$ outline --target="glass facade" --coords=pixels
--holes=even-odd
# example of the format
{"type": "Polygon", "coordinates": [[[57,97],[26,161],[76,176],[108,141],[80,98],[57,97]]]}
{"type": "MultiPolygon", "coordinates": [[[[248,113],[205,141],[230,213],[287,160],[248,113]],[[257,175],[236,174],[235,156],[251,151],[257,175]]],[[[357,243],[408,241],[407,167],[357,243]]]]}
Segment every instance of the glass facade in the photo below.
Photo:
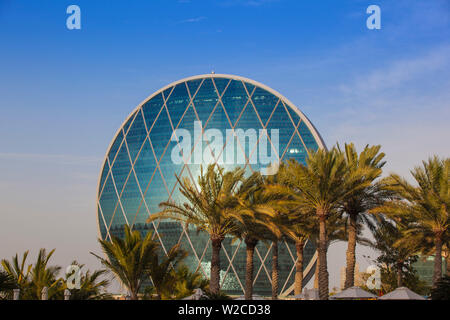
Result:
{"type": "MultiPolygon", "coordinates": [[[[418,260],[413,264],[413,268],[416,270],[417,274],[421,280],[425,282],[427,285],[431,286],[433,281],[434,264],[435,256],[429,256],[427,257],[423,256],[419,256],[418,260]]],[[[442,259],[442,274],[444,275],[446,271],[447,266],[446,264],[446,260],[443,256],[442,259]]]]}
{"type": "MultiPolygon", "coordinates": [[[[179,223],[167,220],[146,224],[146,220],[151,214],[159,211],[159,203],[169,199],[182,202],[175,175],[196,181],[202,163],[193,160],[193,154],[210,155],[216,162],[222,155],[208,144],[208,138],[204,136],[208,129],[216,129],[223,134],[224,149],[230,142],[235,145],[233,157],[243,157],[244,163],[235,164],[227,160],[223,166],[228,170],[238,165],[246,168],[248,173],[268,167],[259,163],[257,150],[262,142],[269,146],[268,153],[279,161],[294,158],[301,162],[305,162],[306,150],[324,147],[319,135],[303,114],[278,93],[254,81],[234,76],[212,74],[189,78],[176,82],[157,92],[134,110],[117,133],[107,153],[100,176],[98,191],[98,221],[101,237],[108,240],[112,236],[122,236],[123,225],[127,224],[144,233],[150,230],[161,243],[163,250],[167,250],[177,243],[181,243],[183,248],[190,253],[185,263],[193,270],[198,270],[208,277],[211,254],[211,246],[207,235],[196,231],[193,225],[186,229],[179,223]],[[191,154],[181,153],[184,161],[176,164],[172,158],[179,145],[172,135],[176,129],[184,129],[191,133],[191,154]],[[245,133],[254,128],[258,139],[246,139],[240,142],[233,136],[227,140],[226,129],[242,129],[245,133]],[[278,130],[278,146],[275,146],[275,139],[271,134],[273,128],[278,130]],[[201,123],[201,135],[195,137],[195,124],[201,123]]],[[[222,289],[230,294],[242,294],[245,281],[245,244],[226,237],[221,255],[221,273],[222,289]]],[[[255,250],[255,293],[262,295],[271,295],[271,244],[260,242],[255,250]]],[[[295,262],[295,247],[292,243],[284,242],[279,244],[280,294],[289,294],[293,289],[295,262]]],[[[305,262],[306,280],[312,277],[315,249],[309,241],[305,249],[305,262]]]]}

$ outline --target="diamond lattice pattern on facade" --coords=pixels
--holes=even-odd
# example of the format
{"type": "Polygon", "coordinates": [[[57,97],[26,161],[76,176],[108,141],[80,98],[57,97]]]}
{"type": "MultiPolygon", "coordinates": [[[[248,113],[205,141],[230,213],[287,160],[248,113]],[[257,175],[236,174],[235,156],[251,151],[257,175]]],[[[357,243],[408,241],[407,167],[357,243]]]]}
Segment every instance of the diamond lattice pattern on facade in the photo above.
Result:
{"type": "MultiPolygon", "coordinates": [[[[122,236],[124,223],[144,232],[152,230],[154,235],[160,242],[165,252],[178,242],[190,253],[185,263],[193,270],[198,270],[209,278],[211,246],[207,235],[196,231],[192,225],[187,228],[175,221],[156,221],[148,225],[145,221],[151,214],[159,211],[158,203],[169,200],[183,201],[178,188],[175,174],[182,178],[186,177],[195,182],[200,171],[200,165],[190,161],[194,151],[209,152],[214,159],[218,159],[223,155],[213,153],[209,145],[200,143],[201,137],[193,139],[191,154],[183,154],[184,163],[175,165],[171,159],[171,150],[178,147],[177,141],[171,141],[172,133],[179,127],[194,133],[194,121],[201,121],[203,132],[209,128],[219,129],[225,138],[225,129],[255,129],[259,134],[259,129],[267,129],[267,134],[262,133],[252,145],[236,139],[224,139],[224,148],[229,143],[236,143],[236,152],[244,156],[246,162],[242,165],[250,172],[262,169],[260,164],[252,160],[257,154],[258,142],[265,140],[280,161],[294,158],[301,162],[305,162],[306,149],[317,149],[319,145],[304,119],[282,98],[252,83],[238,79],[212,75],[180,82],[154,95],[134,111],[118,132],[108,151],[100,178],[98,196],[98,217],[100,232],[103,239],[110,239],[113,235],[122,236]],[[270,129],[279,129],[279,146],[277,150],[271,142],[270,129]]],[[[242,294],[245,278],[245,245],[226,237],[221,255],[221,273],[222,289],[231,294],[242,294]]],[[[271,294],[271,244],[262,242],[256,247],[254,291],[259,294],[271,294]]],[[[287,293],[293,287],[295,263],[295,246],[284,241],[279,246],[279,267],[280,293],[287,293]]],[[[315,249],[308,241],[305,250],[306,265],[311,262],[315,249]]],[[[225,164],[225,169],[232,169],[234,165],[225,164]]]]}

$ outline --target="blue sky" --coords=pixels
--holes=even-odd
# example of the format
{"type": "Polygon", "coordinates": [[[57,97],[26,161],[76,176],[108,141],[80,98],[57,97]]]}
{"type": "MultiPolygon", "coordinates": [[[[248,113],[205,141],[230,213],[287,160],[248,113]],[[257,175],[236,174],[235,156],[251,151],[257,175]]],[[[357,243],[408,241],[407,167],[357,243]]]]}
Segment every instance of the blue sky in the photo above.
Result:
{"type": "MultiPolygon", "coordinates": [[[[300,108],[313,122],[329,147],[336,142],[354,141],[358,146],[380,143],[387,154],[387,170],[407,175],[409,169],[431,155],[450,156],[450,130],[448,124],[450,116],[450,2],[445,0],[423,1],[345,1],[251,0],[80,1],[18,1],[0,0],[0,244],[0,257],[9,257],[28,248],[35,252],[39,247],[57,248],[55,262],[66,266],[74,257],[94,268],[98,266],[89,251],[98,252],[95,203],[97,179],[105,152],[114,134],[131,110],[154,91],[180,78],[210,72],[236,74],[259,81],[277,90],[300,108]],[[67,30],[66,25],[66,7],[76,3],[81,9],[82,30],[67,30]],[[381,30],[366,29],[366,7],[375,3],[381,7],[381,30]]],[[[330,269],[338,270],[344,263],[343,245],[336,245],[330,254],[335,258],[330,269]]],[[[338,286],[338,272],[331,271],[332,286],[338,286]]]]}

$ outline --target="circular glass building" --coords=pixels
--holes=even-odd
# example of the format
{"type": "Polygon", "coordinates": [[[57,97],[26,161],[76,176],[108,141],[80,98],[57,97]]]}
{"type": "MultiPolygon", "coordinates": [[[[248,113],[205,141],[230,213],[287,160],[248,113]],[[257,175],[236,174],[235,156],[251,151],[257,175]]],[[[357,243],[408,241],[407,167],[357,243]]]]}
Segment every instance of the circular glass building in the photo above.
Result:
{"type": "MultiPolygon", "coordinates": [[[[152,213],[160,212],[159,203],[169,200],[185,201],[180,194],[175,175],[188,178],[195,182],[202,166],[206,167],[210,163],[217,163],[228,169],[238,166],[245,167],[249,173],[259,170],[263,174],[272,174],[276,168],[276,163],[292,158],[304,163],[307,149],[323,148],[324,144],[319,134],[303,113],[284,97],[272,89],[255,81],[237,76],[216,74],[207,74],[179,80],[154,93],[131,112],[112,140],[105,157],[98,184],[98,222],[101,239],[108,239],[112,236],[122,236],[125,223],[144,233],[151,230],[165,252],[178,242],[190,253],[185,262],[193,271],[197,270],[209,278],[211,251],[208,235],[197,232],[194,226],[186,228],[178,222],[165,220],[147,224],[146,220],[152,213]]],[[[221,255],[221,289],[230,294],[243,294],[245,278],[245,244],[230,238],[225,238],[221,255]]],[[[260,242],[255,251],[254,293],[262,295],[271,295],[271,243],[260,242]]],[[[287,295],[293,291],[295,264],[295,245],[285,241],[279,244],[279,281],[280,295],[287,295]]],[[[313,274],[316,255],[314,246],[308,241],[305,248],[305,285],[313,274]]]]}

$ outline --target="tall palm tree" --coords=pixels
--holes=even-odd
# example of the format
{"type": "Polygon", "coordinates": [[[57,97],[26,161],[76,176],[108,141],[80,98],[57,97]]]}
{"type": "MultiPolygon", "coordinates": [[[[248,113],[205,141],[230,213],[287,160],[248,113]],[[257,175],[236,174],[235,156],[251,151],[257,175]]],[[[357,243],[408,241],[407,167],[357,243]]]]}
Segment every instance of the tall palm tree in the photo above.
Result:
{"type": "Polygon", "coordinates": [[[294,282],[294,292],[296,296],[302,293],[304,275],[303,274],[304,265],[303,253],[306,242],[317,232],[316,223],[315,217],[311,214],[289,215],[290,225],[285,230],[285,232],[290,239],[295,242],[296,252],[296,266],[294,282]]]}
{"type": "Polygon", "coordinates": [[[175,269],[180,262],[187,256],[187,252],[180,249],[180,245],[176,244],[165,254],[161,257],[157,255],[154,255],[151,260],[146,271],[151,278],[154,290],[156,293],[156,298],[159,300],[165,297],[170,298],[174,291],[175,284],[177,280],[176,275],[175,269]]]}
{"type": "Polygon", "coordinates": [[[235,221],[236,228],[233,233],[235,237],[243,240],[246,245],[246,265],[245,288],[244,296],[246,300],[251,300],[253,293],[253,277],[254,265],[253,261],[255,248],[259,241],[265,240],[270,232],[269,224],[270,226],[270,218],[276,214],[276,207],[278,199],[265,191],[265,179],[261,176],[259,172],[256,172],[243,180],[236,193],[238,204],[231,214],[235,221]]]}
{"type": "Polygon", "coordinates": [[[369,183],[361,178],[362,172],[349,172],[343,154],[336,147],[329,151],[321,149],[314,151],[308,151],[308,157],[305,165],[299,163],[292,159],[287,163],[285,176],[287,180],[292,185],[298,190],[298,195],[296,199],[298,206],[304,208],[304,211],[313,210],[319,223],[319,239],[318,244],[319,270],[319,297],[323,300],[327,300],[329,295],[327,261],[327,237],[326,222],[330,215],[337,211],[340,207],[344,199],[348,198],[351,194],[367,186],[369,183]]]}
{"type": "Polygon", "coordinates": [[[128,289],[131,300],[137,300],[140,289],[147,276],[146,270],[154,258],[158,253],[158,243],[152,239],[152,233],[149,231],[143,239],[140,232],[136,230],[132,231],[128,225],[125,225],[124,230],[125,235],[124,239],[112,236],[111,241],[103,240],[98,240],[106,257],[106,259],[99,256],[91,252],[95,256],[96,256],[107,269],[114,274],[119,281],[128,289]]]}
{"type": "Polygon", "coordinates": [[[208,166],[205,173],[202,168],[198,180],[198,187],[188,178],[180,179],[177,175],[176,177],[180,186],[180,192],[186,198],[186,202],[182,203],[176,203],[171,201],[163,202],[159,205],[164,209],[159,213],[153,214],[146,222],[150,222],[160,218],[177,220],[189,224],[195,225],[199,231],[204,231],[209,234],[212,246],[210,288],[211,294],[218,294],[220,285],[220,251],[226,235],[232,233],[236,227],[231,213],[237,205],[237,201],[235,195],[237,189],[244,176],[245,170],[240,168],[225,172],[223,168],[213,164],[208,166]]]}
{"type": "Polygon", "coordinates": [[[450,158],[445,159],[441,159],[436,156],[422,162],[422,166],[414,168],[411,172],[417,186],[412,185],[404,179],[394,173],[386,179],[387,188],[397,193],[404,200],[399,202],[396,198],[371,211],[385,213],[395,220],[401,218],[414,221],[404,233],[406,237],[417,243],[422,237],[423,243],[427,243],[429,238],[432,237],[435,260],[434,258],[433,288],[437,285],[438,281],[442,278],[442,250],[450,231],[450,216],[449,212],[450,204],[450,193],[449,189],[450,173],[450,158]]]}
{"type": "Polygon", "coordinates": [[[51,250],[48,254],[43,247],[39,252],[36,261],[30,271],[31,293],[33,299],[40,299],[44,287],[48,287],[48,299],[56,299],[61,297],[64,289],[63,285],[64,281],[61,277],[58,277],[58,273],[60,272],[61,268],[60,266],[49,266],[49,261],[56,249],[51,250]]]}
{"type": "Polygon", "coordinates": [[[415,258],[418,252],[416,246],[405,243],[407,245],[399,245],[399,240],[403,238],[404,234],[408,229],[408,225],[406,222],[402,223],[397,223],[388,220],[384,220],[379,223],[379,227],[373,232],[374,240],[370,246],[381,253],[380,254],[377,259],[378,263],[385,265],[388,270],[392,270],[397,276],[397,287],[403,286],[404,275],[404,271],[411,263],[415,261],[415,258]]]}
{"type": "Polygon", "coordinates": [[[294,286],[295,295],[301,294],[303,286],[303,252],[306,242],[317,234],[316,221],[313,210],[305,211],[303,207],[299,207],[297,202],[298,190],[295,186],[290,183],[290,179],[287,179],[287,173],[285,165],[281,164],[278,174],[271,178],[271,182],[267,188],[269,194],[275,193],[280,195],[277,210],[283,214],[277,222],[281,233],[285,235],[296,244],[296,268],[294,286]]]}
{"type": "MultiPolygon", "coordinates": [[[[266,230],[262,235],[265,240],[271,241],[272,259],[271,277],[272,287],[272,300],[278,300],[279,282],[279,267],[278,260],[279,250],[278,246],[279,242],[286,238],[290,225],[288,216],[290,207],[292,206],[289,190],[283,185],[282,178],[279,171],[276,175],[265,176],[264,181],[265,188],[264,192],[264,196],[270,198],[269,209],[264,211],[265,215],[263,219],[264,226],[266,230]]],[[[279,167],[284,167],[283,162],[279,167]]]]}
{"type": "Polygon", "coordinates": [[[376,180],[381,176],[385,161],[382,161],[385,155],[384,153],[380,153],[381,146],[370,146],[366,145],[359,155],[353,143],[345,144],[344,153],[348,172],[357,172],[362,169],[365,169],[366,174],[361,178],[368,183],[366,187],[358,190],[358,192],[353,193],[343,201],[342,213],[347,221],[347,226],[348,242],[346,256],[346,265],[345,288],[354,287],[354,277],[356,257],[357,229],[357,224],[360,222],[372,231],[376,230],[376,222],[373,215],[369,214],[368,210],[380,205],[386,197],[386,189],[382,188],[382,184],[376,180]]]}
{"type": "Polygon", "coordinates": [[[450,239],[446,241],[445,248],[446,266],[446,275],[450,277],[450,239]]]}
{"type": "Polygon", "coordinates": [[[278,300],[279,282],[279,263],[278,265],[279,248],[278,246],[281,241],[286,238],[286,232],[287,217],[284,211],[279,208],[277,210],[274,205],[274,209],[271,214],[268,218],[264,219],[265,226],[267,230],[264,234],[264,238],[271,241],[272,253],[272,266],[271,270],[272,290],[272,300],[278,300]]]}

